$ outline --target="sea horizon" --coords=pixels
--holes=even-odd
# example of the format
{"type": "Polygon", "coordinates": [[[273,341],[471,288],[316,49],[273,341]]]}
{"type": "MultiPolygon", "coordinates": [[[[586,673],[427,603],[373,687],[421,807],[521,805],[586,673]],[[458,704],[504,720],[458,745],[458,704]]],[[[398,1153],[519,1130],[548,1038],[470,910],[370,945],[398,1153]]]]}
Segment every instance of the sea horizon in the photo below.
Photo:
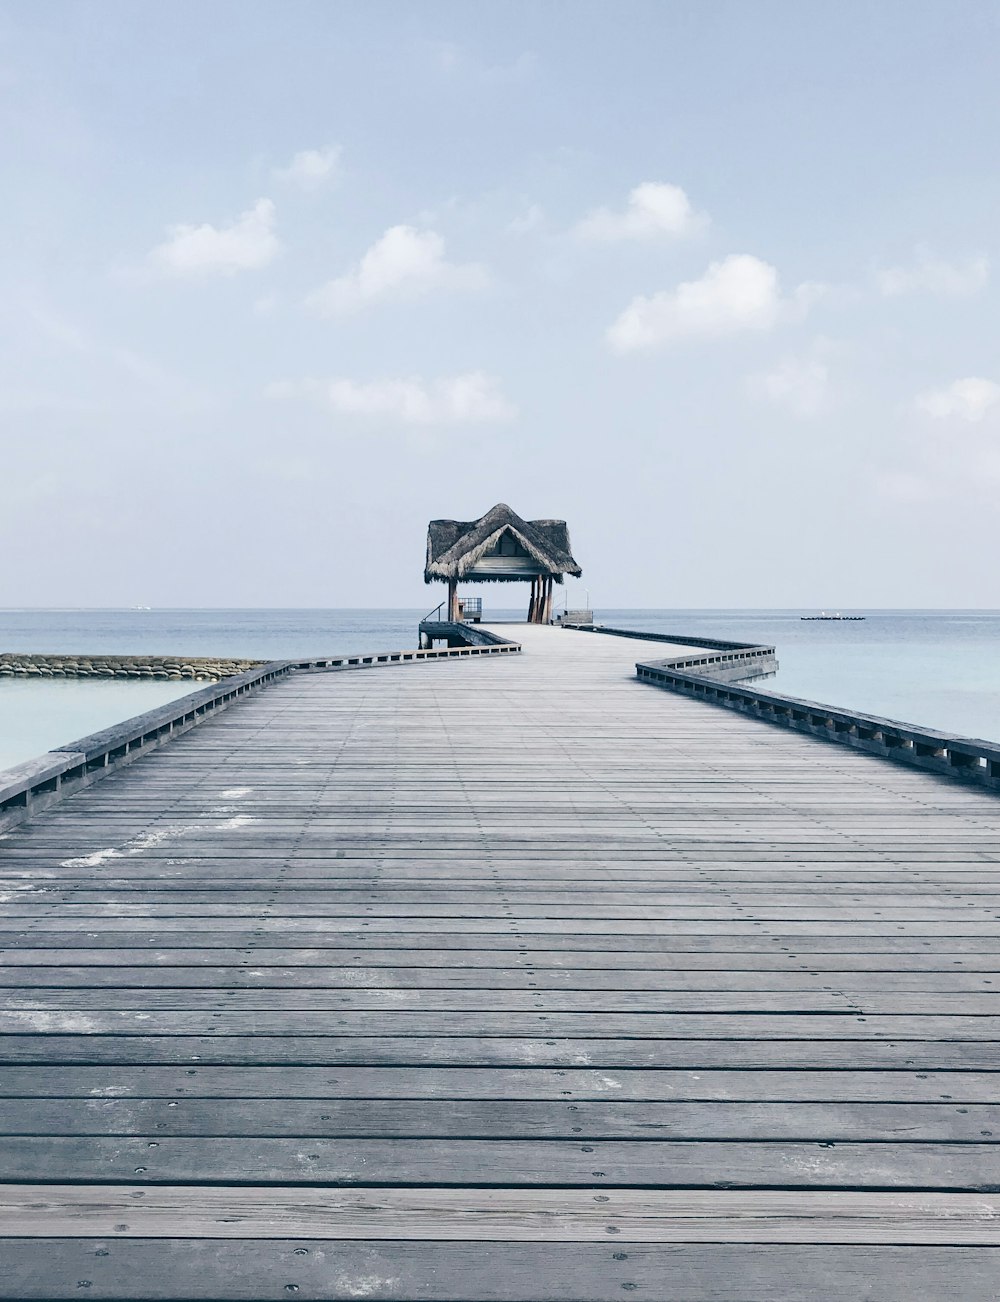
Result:
{"type": "MultiPolygon", "coordinates": [[[[132,612],[136,613],[201,611],[206,612],[307,611],[413,611],[425,609],[422,604],[409,606],[394,604],[377,606],[333,605],[241,605],[231,606],[209,605],[153,606],[119,605],[24,605],[0,606],[0,614],[37,612],[44,613],[132,612]]],[[[608,612],[621,610],[687,613],[746,613],[763,612],[781,614],[800,614],[804,612],[833,611],[857,611],[874,614],[1000,614],[1000,607],[902,606],[866,606],[830,603],[825,606],[653,606],[593,607],[608,612]]],[[[511,613],[515,608],[496,607],[499,612],[511,613]]],[[[557,590],[557,599],[563,595],[557,590]]]]}

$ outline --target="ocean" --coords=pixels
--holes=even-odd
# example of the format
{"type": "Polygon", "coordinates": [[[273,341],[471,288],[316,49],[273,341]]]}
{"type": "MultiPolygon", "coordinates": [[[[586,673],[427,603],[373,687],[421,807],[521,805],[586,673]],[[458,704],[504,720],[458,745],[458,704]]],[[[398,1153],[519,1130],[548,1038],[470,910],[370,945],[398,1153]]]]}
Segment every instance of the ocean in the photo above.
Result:
{"type": "MultiPolygon", "coordinates": [[[[961,735],[1000,741],[1000,612],[930,611],[851,611],[867,616],[862,623],[802,622],[800,611],[604,610],[594,612],[603,624],[654,632],[775,644],[780,672],[760,685],[783,693],[961,735]]],[[[219,655],[272,659],[403,649],[416,646],[416,625],[426,610],[277,610],[0,610],[0,651],[219,655]]],[[[0,681],[0,770],[187,693],[191,684],[92,680],[0,681]]],[[[486,609],[486,618],[517,619],[521,610],[486,609]]]]}

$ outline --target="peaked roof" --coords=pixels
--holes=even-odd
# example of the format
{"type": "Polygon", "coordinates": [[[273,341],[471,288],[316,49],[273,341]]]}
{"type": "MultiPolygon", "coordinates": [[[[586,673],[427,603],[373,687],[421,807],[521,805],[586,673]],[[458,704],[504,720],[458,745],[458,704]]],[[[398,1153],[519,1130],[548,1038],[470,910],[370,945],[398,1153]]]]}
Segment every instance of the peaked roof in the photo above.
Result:
{"type": "Polygon", "coordinates": [[[430,521],[428,528],[425,582],[463,578],[490,549],[505,531],[509,531],[541,568],[542,572],[554,576],[561,582],[561,576],[566,573],[579,577],[583,572],[571,554],[568,529],[565,521],[548,519],[525,521],[505,504],[499,503],[478,520],[470,522],[442,519],[430,521]]]}

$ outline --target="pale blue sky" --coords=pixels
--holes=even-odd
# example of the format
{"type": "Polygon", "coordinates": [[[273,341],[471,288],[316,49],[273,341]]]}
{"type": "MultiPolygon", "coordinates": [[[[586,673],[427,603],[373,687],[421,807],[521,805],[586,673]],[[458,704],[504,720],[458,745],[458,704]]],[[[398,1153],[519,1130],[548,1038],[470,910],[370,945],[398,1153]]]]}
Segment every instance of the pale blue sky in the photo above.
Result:
{"type": "Polygon", "coordinates": [[[427,518],[476,516],[501,499],[526,516],[564,515],[597,606],[1000,606],[995,547],[1000,486],[1000,167],[1000,4],[944,2],[543,3],[30,3],[0,3],[0,449],[0,605],[433,605],[420,576],[427,518]]]}

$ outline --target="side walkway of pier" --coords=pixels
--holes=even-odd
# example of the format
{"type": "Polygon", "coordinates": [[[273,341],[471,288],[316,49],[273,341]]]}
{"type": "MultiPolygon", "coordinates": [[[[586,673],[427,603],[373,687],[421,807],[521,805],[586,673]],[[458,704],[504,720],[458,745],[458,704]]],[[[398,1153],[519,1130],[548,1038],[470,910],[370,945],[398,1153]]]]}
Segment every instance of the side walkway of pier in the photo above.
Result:
{"type": "Polygon", "coordinates": [[[374,1299],[378,1302],[608,1302],[630,1296],[696,1302],[988,1300],[1000,1298],[1000,804],[994,796],[640,684],[633,663],[672,654],[669,645],[520,626],[524,654],[287,677],[0,839],[0,1299],[374,1299]]]}

